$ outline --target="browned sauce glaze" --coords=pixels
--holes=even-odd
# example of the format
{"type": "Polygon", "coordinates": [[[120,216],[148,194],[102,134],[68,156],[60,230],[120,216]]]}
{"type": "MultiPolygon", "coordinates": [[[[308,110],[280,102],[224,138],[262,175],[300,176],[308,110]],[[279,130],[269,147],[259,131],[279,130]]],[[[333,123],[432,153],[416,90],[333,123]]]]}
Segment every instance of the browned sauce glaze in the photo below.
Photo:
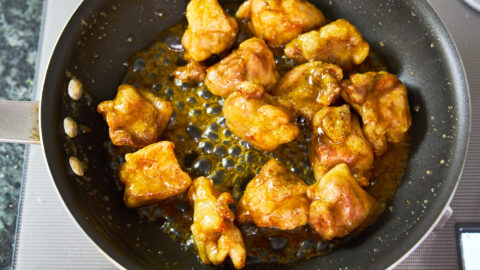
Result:
{"type": "MultiPolygon", "coordinates": [[[[175,152],[182,169],[189,173],[191,177],[206,176],[212,179],[220,192],[231,192],[236,204],[241,196],[246,185],[259,171],[264,164],[272,157],[282,162],[308,184],[313,184],[314,179],[308,156],[311,129],[310,124],[305,119],[297,118],[295,124],[300,128],[301,132],[297,139],[290,143],[281,146],[273,152],[266,152],[255,148],[231,133],[226,127],[222,111],[223,98],[211,94],[203,84],[177,84],[171,74],[176,68],[185,64],[183,57],[183,50],[180,40],[186,28],[186,22],[182,21],[167,30],[145,50],[134,54],[130,58],[123,82],[145,89],[172,102],[175,110],[168,127],[161,139],[175,142],[175,152]]],[[[292,263],[327,254],[343,241],[323,242],[308,224],[292,231],[282,231],[270,228],[261,228],[248,224],[237,224],[244,237],[247,253],[247,264],[264,263],[292,263]]],[[[185,193],[159,203],[138,209],[141,217],[160,224],[163,231],[183,245],[185,249],[195,252],[190,229],[192,222],[193,210],[185,193]]],[[[383,204],[382,211],[395,193],[405,167],[409,146],[406,142],[398,145],[391,145],[386,155],[376,159],[374,177],[367,191],[383,204]]],[[[382,60],[372,51],[366,61],[351,73],[386,70],[382,60]]],[[[123,155],[134,150],[115,147],[108,143],[109,158],[113,169],[123,162],[123,155]]],[[[286,57],[281,50],[274,50],[278,71],[282,75],[295,66],[294,62],[286,57]]],[[[240,22],[240,35],[235,47],[242,41],[252,36],[245,22],[240,22]]],[[[221,59],[225,54],[209,60],[209,65],[221,59]]],[[[228,7],[234,11],[235,7],[228,7]]]]}

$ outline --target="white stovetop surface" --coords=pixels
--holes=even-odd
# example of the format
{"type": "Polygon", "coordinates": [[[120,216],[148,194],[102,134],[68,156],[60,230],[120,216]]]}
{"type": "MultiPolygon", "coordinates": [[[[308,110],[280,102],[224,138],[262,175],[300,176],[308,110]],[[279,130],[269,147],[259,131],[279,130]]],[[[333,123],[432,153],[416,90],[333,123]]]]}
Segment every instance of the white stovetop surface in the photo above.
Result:
{"type": "MultiPolygon", "coordinates": [[[[30,146],[25,167],[25,178],[22,197],[16,246],[15,269],[116,269],[114,265],[107,260],[81,230],[68,213],[58,196],[45,163],[43,154],[40,146],[30,146]]],[[[478,37],[480,33],[480,16],[459,3],[453,3],[460,0],[429,0],[451,32],[463,57],[467,72],[469,76],[472,96],[472,104],[480,103],[480,96],[475,94],[480,88],[480,41],[478,37]]],[[[36,98],[39,99],[48,62],[56,42],[62,31],[64,26],[82,0],[45,0],[45,14],[37,69],[36,88],[36,98]]],[[[430,263],[423,261],[418,251],[423,249],[421,245],[418,249],[397,268],[408,269],[425,269],[431,267],[430,263]]],[[[455,250],[451,250],[451,254],[437,258],[443,261],[442,265],[444,269],[456,268],[456,259],[455,250]]],[[[475,124],[476,115],[480,116],[480,110],[473,109],[473,119],[472,136],[480,133],[475,124]]],[[[424,242],[434,241],[442,232],[434,233],[424,242]]],[[[478,156],[480,148],[477,144],[474,150],[470,149],[471,155],[478,156]]],[[[467,162],[464,178],[473,173],[468,173],[469,167],[467,162]]],[[[467,221],[478,221],[478,217],[474,218],[467,221]]]]}

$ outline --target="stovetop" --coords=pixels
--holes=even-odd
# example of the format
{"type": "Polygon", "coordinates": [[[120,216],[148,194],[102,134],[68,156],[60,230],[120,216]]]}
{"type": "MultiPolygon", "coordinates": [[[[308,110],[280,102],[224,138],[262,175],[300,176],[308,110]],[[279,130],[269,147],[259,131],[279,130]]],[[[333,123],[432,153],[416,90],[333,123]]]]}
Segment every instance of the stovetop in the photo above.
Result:
{"type": "MultiPolygon", "coordinates": [[[[74,222],[58,197],[45,164],[41,148],[37,146],[32,146],[28,149],[22,194],[14,264],[14,269],[116,269],[114,264],[107,260],[74,222]]],[[[458,0],[429,0],[449,30],[461,54],[469,81],[472,104],[472,119],[471,138],[467,160],[456,194],[451,204],[453,212],[450,218],[438,226],[414,252],[413,252],[394,269],[454,269],[458,267],[454,224],[462,222],[480,222],[480,168],[476,165],[480,163],[480,14],[458,0]]],[[[36,83],[36,97],[39,98],[47,65],[56,42],[64,26],[75,9],[82,0],[46,0],[39,61],[38,60],[36,83]]]]}

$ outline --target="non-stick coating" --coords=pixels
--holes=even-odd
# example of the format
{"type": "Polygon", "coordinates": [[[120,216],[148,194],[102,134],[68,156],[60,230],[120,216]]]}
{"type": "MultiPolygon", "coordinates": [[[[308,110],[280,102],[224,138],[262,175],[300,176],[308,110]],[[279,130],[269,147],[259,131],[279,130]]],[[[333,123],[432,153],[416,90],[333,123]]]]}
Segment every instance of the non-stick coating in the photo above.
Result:
{"type": "MultiPolygon", "coordinates": [[[[184,17],[186,2],[171,0],[154,0],[144,1],[122,0],[112,1],[90,0],[83,2],[64,31],[51,60],[44,87],[41,105],[41,133],[49,167],[58,190],[71,213],[90,238],[113,259],[128,269],[205,268],[192,253],[183,251],[177,243],[161,233],[158,224],[140,220],[136,211],[127,209],[123,204],[121,193],[115,188],[113,176],[108,173],[104,144],[108,135],[103,121],[94,108],[100,101],[112,98],[125,70],[123,63],[132,53],[143,49],[165,29],[184,17]],[[67,94],[68,71],[82,81],[93,100],[92,106],[70,100],[67,94]],[[64,116],[71,116],[80,123],[88,126],[93,130],[72,140],[65,137],[62,124],[64,116]],[[69,168],[68,158],[73,155],[88,162],[87,177],[75,177],[69,168]],[[164,19],[157,16],[159,11],[164,11],[164,19]]],[[[316,258],[290,267],[300,269],[355,269],[362,268],[383,269],[395,263],[417,243],[433,225],[450,199],[462,170],[469,136],[470,110],[469,94],[461,61],[454,45],[445,28],[430,6],[424,1],[412,0],[396,1],[376,0],[334,1],[313,1],[330,19],[346,18],[359,28],[366,39],[387,61],[390,71],[396,74],[407,85],[413,117],[411,155],[405,176],[390,207],[377,223],[362,236],[328,256],[316,258]]]]}

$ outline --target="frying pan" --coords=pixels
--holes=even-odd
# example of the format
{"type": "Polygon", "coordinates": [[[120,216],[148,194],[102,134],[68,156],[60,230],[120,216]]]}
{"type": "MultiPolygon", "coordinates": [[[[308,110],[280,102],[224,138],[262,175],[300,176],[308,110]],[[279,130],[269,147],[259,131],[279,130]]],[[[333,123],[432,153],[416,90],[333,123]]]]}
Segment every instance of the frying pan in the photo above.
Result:
{"type": "MultiPolygon", "coordinates": [[[[184,251],[179,244],[161,232],[158,223],[141,220],[137,212],[124,206],[121,192],[115,188],[115,182],[103,144],[108,140],[108,133],[102,117],[96,113],[95,107],[100,102],[113,97],[125,71],[124,63],[132,53],[144,49],[165,29],[184,18],[186,2],[178,0],[90,0],[83,2],[68,23],[53,53],[45,80],[40,106],[40,136],[48,166],[61,198],[76,221],[97,246],[119,267],[130,269],[208,269],[192,253],[184,251]],[[79,79],[88,93],[80,100],[72,101],[67,92],[71,74],[79,79]],[[86,127],[80,135],[70,140],[65,134],[62,121],[68,116],[86,127]],[[69,159],[72,155],[88,164],[84,177],[76,176],[70,168],[69,159]]],[[[410,0],[399,1],[389,0],[322,1],[312,0],[329,18],[347,18],[357,27],[371,45],[386,61],[390,72],[398,75],[408,88],[413,120],[410,155],[405,174],[391,205],[375,224],[359,237],[340,247],[330,255],[283,267],[291,269],[384,269],[396,265],[424,239],[435,226],[452,198],[464,164],[470,129],[470,98],[462,63],[454,44],[443,24],[426,1],[410,0]]],[[[12,107],[18,111],[15,117],[1,116],[5,119],[15,119],[22,115],[31,115],[33,111],[25,112],[32,106],[2,105],[1,113],[9,113],[12,107]]],[[[229,268],[230,264],[224,264],[222,268],[229,268]]]]}

